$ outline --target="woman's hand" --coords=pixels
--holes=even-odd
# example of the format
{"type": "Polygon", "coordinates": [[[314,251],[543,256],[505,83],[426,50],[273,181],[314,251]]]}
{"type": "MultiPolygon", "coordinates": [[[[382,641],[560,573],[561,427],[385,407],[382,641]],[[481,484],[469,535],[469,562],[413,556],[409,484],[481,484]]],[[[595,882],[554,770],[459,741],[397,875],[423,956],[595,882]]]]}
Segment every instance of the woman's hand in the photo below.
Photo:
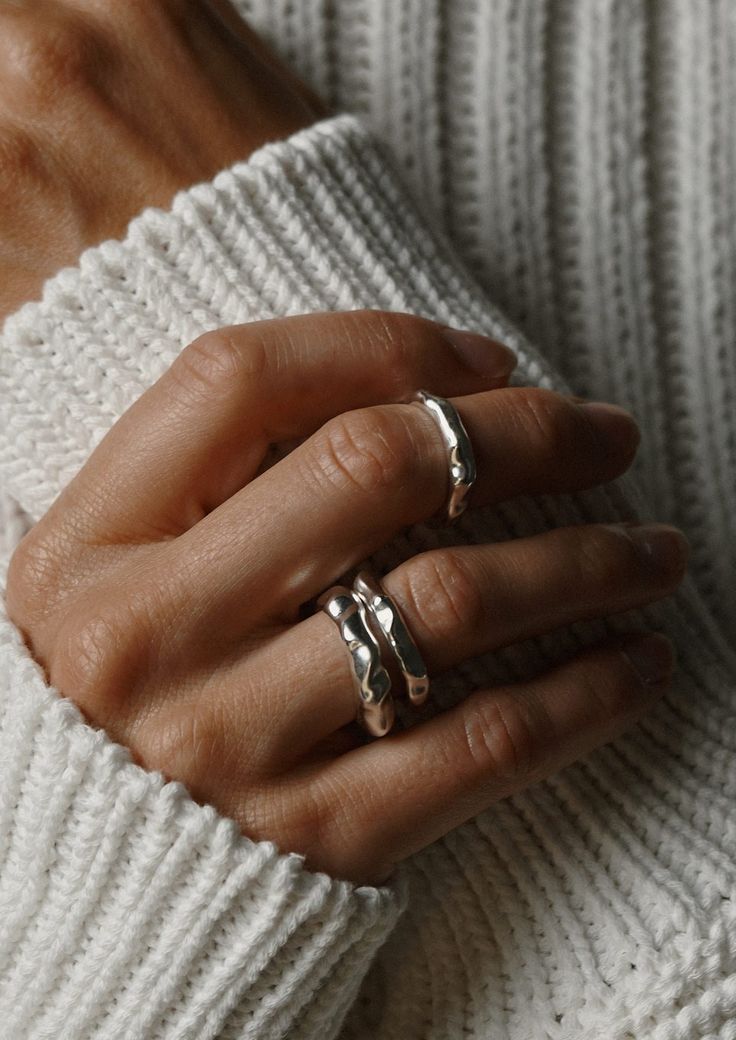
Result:
{"type": "MultiPolygon", "coordinates": [[[[251,836],[306,855],[306,866],[361,883],[384,881],[396,863],[506,795],[539,779],[613,737],[640,717],[667,686],[673,661],[664,637],[593,647],[528,683],[476,690],[454,708],[403,731],[369,741],[354,721],[357,703],[349,656],[334,624],[323,611],[304,616],[303,606],[405,527],[432,516],[444,503],[448,464],[440,433],[427,409],[398,401],[420,386],[453,400],[471,436],[479,475],[469,497],[470,508],[523,494],[573,491],[613,479],[630,465],[639,438],[634,420],[615,406],[583,405],[547,390],[504,386],[515,361],[509,350],[483,337],[457,333],[408,315],[367,311],[303,316],[227,328],[200,336],[120,419],[50,510],[22,541],[11,561],[7,606],[52,683],[147,767],[184,782],[197,800],[213,804],[251,836]],[[265,469],[270,445],[296,441],[297,447],[265,469]]],[[[687,544],[674,528],[590,524],[502,543],[437,549],[414,556],[385,577],[385,589],[396,599],[433,675],[482,653],[580,619],[600,617],[671,594],[683,576],[687,544]]]]}
{"type": "Polygon", "coordinates": [[[146,206],[167,206],[178,190],[207,179],[268,141],[284,137],[326,114],[320,102],[270,53],[224,0],[0,0],[0,257],[0,320],[38,292],[44,280],[64,265],[75,262],[86,247],[123,234],[130,219],[146,206]]]}

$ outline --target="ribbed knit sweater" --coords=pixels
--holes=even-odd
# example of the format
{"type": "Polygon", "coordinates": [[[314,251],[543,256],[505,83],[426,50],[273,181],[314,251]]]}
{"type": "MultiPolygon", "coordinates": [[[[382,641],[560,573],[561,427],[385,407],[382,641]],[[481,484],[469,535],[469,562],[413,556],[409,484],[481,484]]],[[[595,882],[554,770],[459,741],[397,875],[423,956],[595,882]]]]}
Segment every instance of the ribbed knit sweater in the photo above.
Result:
{"type": "Polygon", "coordinates": [[[40,517],[116,419],[202,330],[263,317],[366,306],[410,311],[494,335],[519,352],[514,382],[549,386],[629,406],[643,427],[634,473],[602,488],[571,496],[532,497],[469,513],[450,531],[416,525],[369,561],[382,572],[431,545],[508,538],[570,523],[637,517],[676,521],[693,544],[692,575],[673,598],[647,610],[571,627],[468,663],[432,683],[437,710],[496,678],[521,677],[612,630],[645,626],[666,630],[678,648],[679,668],[672,691],[633,730],[541,783],[492,807],[402,864],[390,886],[371,889],[305,870],[302,857],[239,833],[234,823],[193,802],[183,787],[142,769],[45,682],[13,625],[0,615],[0,1036],[14,1040],[263,1038],[269,1040],[734,1040],[736,1036],[736,659],[735,655],[736,343],[736,9],[726,0],[451,0],[248,0],[242,11],[336,108],[357,114],[332,117],[178,195],[168,211],[148,209],[131,223],[125,238],[89,250],[6,322],[0,345],[0,482],[4,489],[4,561],[28,523],[40,517]]]}

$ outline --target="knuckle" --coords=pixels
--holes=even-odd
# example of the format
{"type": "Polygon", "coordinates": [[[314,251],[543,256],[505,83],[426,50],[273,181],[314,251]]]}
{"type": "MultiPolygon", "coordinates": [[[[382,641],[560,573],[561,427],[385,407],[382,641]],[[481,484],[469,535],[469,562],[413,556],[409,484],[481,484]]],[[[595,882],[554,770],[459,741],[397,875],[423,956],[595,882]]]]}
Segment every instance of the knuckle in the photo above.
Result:
{"type": "Polygon", "coordinates": [[[212,395],[231,388],[234,382],[249,383],[260,379],[268,363],[268,353],[264,340],[254,336],[240,341],[229,328],[223,328],[203,334],[187,346],[172,364],[170,371],[174,382],[189,393],[212,395]]]}
{"type": "Polygon", "coordinates": [[[511,696],[500,693],[491,697],[486,694],[470,697],[464,706],[460,762],[468,769],[470,785],[486,782],[495,787],[512,787],[521,785],[531,774],[536,755],[538,738],[522,703],[511,696]]]}
{"type": "Polygon", "coordinates": [[[384,872],[391,863],[392,843],[385,817],[370,801],[357,785],[351,784],[348,775],[327,772],[315,777],[305,793],[300,794],[298,814],[292,816],[293,824],[291,835],[294,846],[304,852],[312,868],[334,873],[344,877],[367,877],[384,872]]]}
{"type": "Polygon", "coordinates": [[[599,588],[615,588],[623,584],[628,585],[640,566],[634,545],[624,531],[602,525],[589,525],[577,534],[575,549],[572,555],[573,565],[577,571],[574,587],[599,588]]]}
{"type": "Polygon", "coordinates": [[[307,786],[300,798],[296,801],[292,796],[289,800],[292,811],[289,815],[290,840],[295,848],[299,848],[305,853],[329,857],[331,853],[339,855],[341,842],[341,829],[335,805],[350,804],[349,792],[340,791],[339,795],[342,801],[335,801],[335,791],[332,784],[315,782],[307,786]]]}
{"type": "Polygon", "coordinates": [[[81,705],[87,707],[93,706],[100,702],[113,683],[113,679],[123,646],[123,628],[115,612],[102,608],[86,615],[75,611],[64,621],[57,635],[49,670],[52,683],[62,692],[81,705]]]}
{"type": "Polygon", "coordinates": [[[346,313],[346,318],[360,335],[400,349],[406,344],[423,340],[437,328],[436,324],[428,319],[406,312],[397,312],[374,309],[365,309],[346,313]]]}
{"type": "Polygon", "coordinates": [[[24,13],[19,18],[17,10],[12,17],[4,19],[1,32],[4,75],[9,77],[15,92],[21,91],[24,99],[35,98],[46,102],[62,89],[85,79],[97,53],[96,38],[90,28],[79,20],[68,17],[39,18],[24,13]]]}
{"type": "Polygon", "coordinates": [[[33,528],[17,545],[9,562],[7,581],[7,603],[12,616],[16,619],[26,622],[40,613],[45,613],[55,601],[61,585],[62,556],[57,542],[33,528]]]}
{"type": "Polygon", "coordinates": [[[437,333],[438,326],[429,319],[407,312],[400,312],[377,310],[367,310],[362,313],[372,325],[372,329],[376,337],[399,349],[409,344],[425,341],[428,335],[432,335],[437,333]]]}
{"type": "MultiPolygon", "coordinates": [[[[293,851],[315,859],[326,857],[336,838],[337,830],[334,825],[335,811],[323,795],[321,782],[318,776],[305,782],[303,777],[297,782],[285,775],[268,775],[265,783],[260,783],[261,778],[254,774],[249,780],[249,786],[257,795],[241,802],[240,813],[245,830],[250,834],[267,836],[278,843],[284,850],[293,851]]],[[[242,755],[239,761],[232,761],[236,775],[242,772],[242,755]]]]}
{"type": "Polygon", "coordinates": [[[403,599],[408,602],[414,628],[418,623],[429,642],[439,639],[456,637],[459,631],[475,631],[482,622],[485,612],[485,603],[479,578],[462,554],[451,549],[426,552],[413,558],[406,566],[404,573],[403,599]]]}
{"type": "Polygon", "coordinates": [[[82,706],[90,708],[97,722],[104,725],[111,719],[114,723],[124,702],[133,697],[135,690],[165,660],[167,633],[170,629],[161,591],[152,584],[141,583],[135,592],[125,585],[117,585],[111,590],[96,588],[79,598],[60,623],[54,642],[49,668],[51,681],[64,693],[82,706]]]}
{"type": "Polygon", "coordinates": [[[369,494],[396,490],[406,484],[411,478],[415,466],[412,439],[407,425],[380,408],[365,408],[343,413],[329,420],[322,428],[320,434],[314,441],[317,468],[321,479],[325,479],[334,487],[343,490],[347,487],[369,494]]]}
{"type": "Polygon", "coordinates": [[[21,591],[24,595],[31,594],[37,586],[42,586],[46,584],[46,577],[51,567],[51,561],[48,549],[44,541],[40,540],[30,532],[20,542],[15,549],[9,561],[8,576],[8,589],[17,597],[21,591]]]}
{"type": "Polygon", "coordinates": [[[385,366],[399,388],[406,386],[406,376],[414,371],[420,352],[429,349],[433,340],[440,338],[439,326],[430,320],[407,312],[393,312],[374,309],[357,310],[344,314],[345,337],[349,344],[353,344],[356,356],[364,357],[366,342],[371,348],[372,363],[385,366]]]}
{"type": "Polygon", "coordinates": [[[541,388],[523,387],[511,391],[514,408],[514,418],[521,425],[528,440],[541,456],[547,458],[550,454],[564,456],[570,453],[576,442],[576,435],[579,425],[575,422],[573,411],[558,393],[541,388]]]}
{"type": "Polygon", "coordinates": [[[209,703],[195,703],[186,709],[167,715],[166,721],[142,728],[138,735],[136,750],[148,768],[161,770],[166,776],[184,781],[195,798],[207,787],[207,778],[227,771],[229,763],[228,743],[222,739],[222,731],[209,703]]]}

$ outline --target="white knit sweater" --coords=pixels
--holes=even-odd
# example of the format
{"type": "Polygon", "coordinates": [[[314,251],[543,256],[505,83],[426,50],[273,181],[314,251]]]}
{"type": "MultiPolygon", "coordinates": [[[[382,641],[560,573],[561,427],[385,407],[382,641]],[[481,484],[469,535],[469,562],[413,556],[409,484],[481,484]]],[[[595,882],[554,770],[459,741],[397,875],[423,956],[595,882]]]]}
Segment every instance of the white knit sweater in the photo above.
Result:
{"type": "Polygon", "coordinates": [[[183,787],[146,772],[47,685],[6,616],[0,617],[0,1036],[13,1040],[287,1037],[291,1040],[728,1040],[736,1039],[736,659],[735,655],[736,347],[736,12],[729,0],[339,0],[254,0],[240,4],[251,21],[329,100],[362,116],[329,119],[177,196],[170,211],[148,210],[132,223],[123,242],[106,242],[46,284],[42,302],[27,304],[5,324],[0,345],[0,480],[5,490],[4,559],[28,521],[40,517],[117,417],[204,329],[273,315],[368,306],[408,310],[503,338],[521,355],[516,381],[567,389],[630,406],[644,429],[635,476],[583,494],[530,499],[467,514],[453,533],[418,526],[372,559],[382,570],[432,544],[511,537],[570,522],[638,516],[675,520],[694,543],[692,577],[668,603],[605,622],[580,625],[459,667],[432,686],[440,708],[493,677],[525,674],[614,628],[646,625],[670,632],[681,658],[674,689],[633,731],[541,784],[490,809],[403,864],[391,888],[360,887],[304,870],[301,857],[237,834],[235,825],[191,801],[183,787]]]}

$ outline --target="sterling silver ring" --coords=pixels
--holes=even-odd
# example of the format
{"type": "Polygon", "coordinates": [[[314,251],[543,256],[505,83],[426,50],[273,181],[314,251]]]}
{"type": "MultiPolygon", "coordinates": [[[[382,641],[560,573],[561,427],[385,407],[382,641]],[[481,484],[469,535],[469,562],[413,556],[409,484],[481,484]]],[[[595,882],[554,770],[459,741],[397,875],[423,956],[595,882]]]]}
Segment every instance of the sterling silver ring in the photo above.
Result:
{"type": "Polygon", "coordinates": [[[446,445],[448,457],[450,489],[446,504],[438,519],[448,523],[455,521],[465,510],[467,506],[466,496],[476,479],[476,466],[472,445],[466,429],[455,407],[446,399],[424,390],[418,390],[410,397],[410,403],[417,403],[426,406],[436,421],[446,445]]]}
{"type": "Polygon", "coordinates": [[[395,602],[383,589],[378,580],[367,570],[360,571],[354,580],[353,589],[361,597],[380,628],[394,654],[405,681],[408,697],[413,705],[421,705],[426,701],[429,689],[429,680],[425,663],[395,602]]]}
{"type": "MultiPolygon", "coordinates": [[[[317,607],[325,611],[337,626],[350,657],[358,700],[356,719],[371,735],[382,736],[389,732],[395,721],[395,704],[391,693],[392,679],[383,662],[381,642],[371,626],[375,623],[382,639],[391,649],[404,678],[410,703],[420,706],[426,699],[430,685],[426,666],[399,610],[374,577],[368,571],[361,571],[351,589],[343,585],[336,585],[323,592],[317,601],[317,607]]],[[[417,390],[407,400],[427,408],[435,420],[446,445],[450,486],[447,501],[438,518],[446,523],[454,522],[467,508],[466,496],[476,479],[476,465],[470,438],[456,409],[448,400],[424,390],[417,390]]]]}
{"type": "Polygon", "coordinates": [[[371,735],[380,737],[389,732],[395,720],[395,706],[391,692],[391,679],[382,662],[380,645],[372,631],[366,615],[366,606],[358,593],[342,585],[336,585],[325,591],[317,600],[317,606],[325,611],[336,624],[350,656],[358,700],[356,719],[371,735]]]}

